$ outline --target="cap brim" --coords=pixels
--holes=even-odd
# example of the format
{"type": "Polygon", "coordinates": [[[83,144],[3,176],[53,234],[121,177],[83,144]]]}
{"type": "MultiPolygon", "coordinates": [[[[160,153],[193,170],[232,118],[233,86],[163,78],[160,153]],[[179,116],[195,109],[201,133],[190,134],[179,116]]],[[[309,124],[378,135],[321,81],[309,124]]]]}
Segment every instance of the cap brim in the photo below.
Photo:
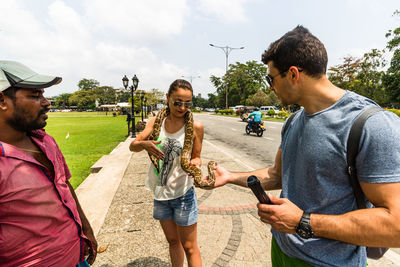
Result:
{"type": "Polygon", "coordinates": [[[62,78],[60,77],[49,76],[37,74],[35,75],[30,77],[24,80],[17,83],[13,84],[13,86],[21,88],[46,88],[56,84],[59,84],[62,80],[62,78]]]}

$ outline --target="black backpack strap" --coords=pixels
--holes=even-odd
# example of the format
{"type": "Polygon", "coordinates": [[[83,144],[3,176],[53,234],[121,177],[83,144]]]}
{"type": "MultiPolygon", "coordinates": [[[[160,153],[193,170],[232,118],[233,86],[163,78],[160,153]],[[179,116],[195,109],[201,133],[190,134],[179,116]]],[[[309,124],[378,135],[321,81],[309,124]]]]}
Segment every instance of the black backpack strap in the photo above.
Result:
{"type": "Polygon", "coordinates": [[[377,106],[373,106],[375,107],[368,108],[362,111],[356,118],[353,124],[348,138],[347,147],[347,156],[348,172],[350,176],[350,179],[356,199],[358,208],[363,209],[361,208],[366,208],[366,204],[364,200],[362,190],[359,183],[357,176],[356,165],[356,156],[358,152],[360,139],[364,124],[368,118],[377,112],[384,110],[377,106]]]}
{"type": "Polygon", "coordinates": [[[289,117],[286,122],[285,127],[284,127],[282,136],[284,136],[289,126],[296,115],[300,110],[298,110],[289,117]]]}

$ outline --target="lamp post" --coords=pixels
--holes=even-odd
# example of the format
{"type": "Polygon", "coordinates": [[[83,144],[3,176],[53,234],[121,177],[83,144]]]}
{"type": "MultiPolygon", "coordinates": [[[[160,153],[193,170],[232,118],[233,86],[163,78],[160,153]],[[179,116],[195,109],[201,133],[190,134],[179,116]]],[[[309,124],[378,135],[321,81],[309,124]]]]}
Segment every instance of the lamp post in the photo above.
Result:
{"type": "Polygon", "coordinates": [[[183,76],[183,75],[180,77],[184,78],[188,78],[190,80],[190,84],[192,84],[192,80],[196,78],[202,78],[199,76],[183,76]]]}
{"type": "Polygon", "coordinates": [[[145,95],[144,91],[141,91],[140,97],[141,99],[141,118],[143,122],[143,105],[144,95],[145,95]]]}
{"type": "MultiPolygon", "coordinates": [[[[138,86],[139,81],[135,74],[134,77],[132,79],[132,84],[129,88],[131,91],[131,95],[132,101],[131,105],[132,121],[132,138],[136,137],[135,130],[135,123],[134,104],[134,93],[136,90],[138,86]]],[[[125,91],[127,89],[129,82],[129,80],[126,75],[125,75],[122,80],[123,82],[123,86],[125,87],[125,91]]]]}
{"type": "MultiPolygon", "coordinates": [[[[213,47],[222,49],[226,56],[226,71],[225,76],[226,76],[228,69],[228,57],[231,51],[237,49],[244,49],[244,47],[242,47],[236,48],[227,46],[223,47],[221,46],[217,46],[213,44],[208,44],[213,47]]],[[[228,109],[228,84],[226,80],[225,82],[225,86],[226,104],[226,109],[228,109]]]]}
{"type": "Polygon", "coordinates": [[[145,118],[147,118],[147,97],[144,97],[144,101],[145,111],[145,118]]]}

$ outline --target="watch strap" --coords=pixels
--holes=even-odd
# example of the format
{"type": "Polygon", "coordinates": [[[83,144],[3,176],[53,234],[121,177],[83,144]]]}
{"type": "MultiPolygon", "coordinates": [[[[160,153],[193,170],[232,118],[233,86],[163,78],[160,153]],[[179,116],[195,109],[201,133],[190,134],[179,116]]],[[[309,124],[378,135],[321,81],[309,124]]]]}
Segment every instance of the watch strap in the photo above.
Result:
{"type": "Polygon", "coordinates": [[[309,213],[305,211],[304,211],[300,221],[300,223],[304,223],[308,225],[310,225],[310,213],[309,213]]]}

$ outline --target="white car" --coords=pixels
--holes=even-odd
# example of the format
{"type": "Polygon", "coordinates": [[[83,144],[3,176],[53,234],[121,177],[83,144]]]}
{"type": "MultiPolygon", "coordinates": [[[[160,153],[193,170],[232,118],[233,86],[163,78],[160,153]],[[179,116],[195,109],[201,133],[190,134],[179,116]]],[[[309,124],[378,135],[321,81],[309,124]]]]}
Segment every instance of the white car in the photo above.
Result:
{"type": "Polygon", "coordinates": [[[261,106],[260,109],[260,111],[266,114],[269,110],[274,110],[276,114],[277,113],[279,113],[277,112],[281,111],[274,106],[261,106]]]}

